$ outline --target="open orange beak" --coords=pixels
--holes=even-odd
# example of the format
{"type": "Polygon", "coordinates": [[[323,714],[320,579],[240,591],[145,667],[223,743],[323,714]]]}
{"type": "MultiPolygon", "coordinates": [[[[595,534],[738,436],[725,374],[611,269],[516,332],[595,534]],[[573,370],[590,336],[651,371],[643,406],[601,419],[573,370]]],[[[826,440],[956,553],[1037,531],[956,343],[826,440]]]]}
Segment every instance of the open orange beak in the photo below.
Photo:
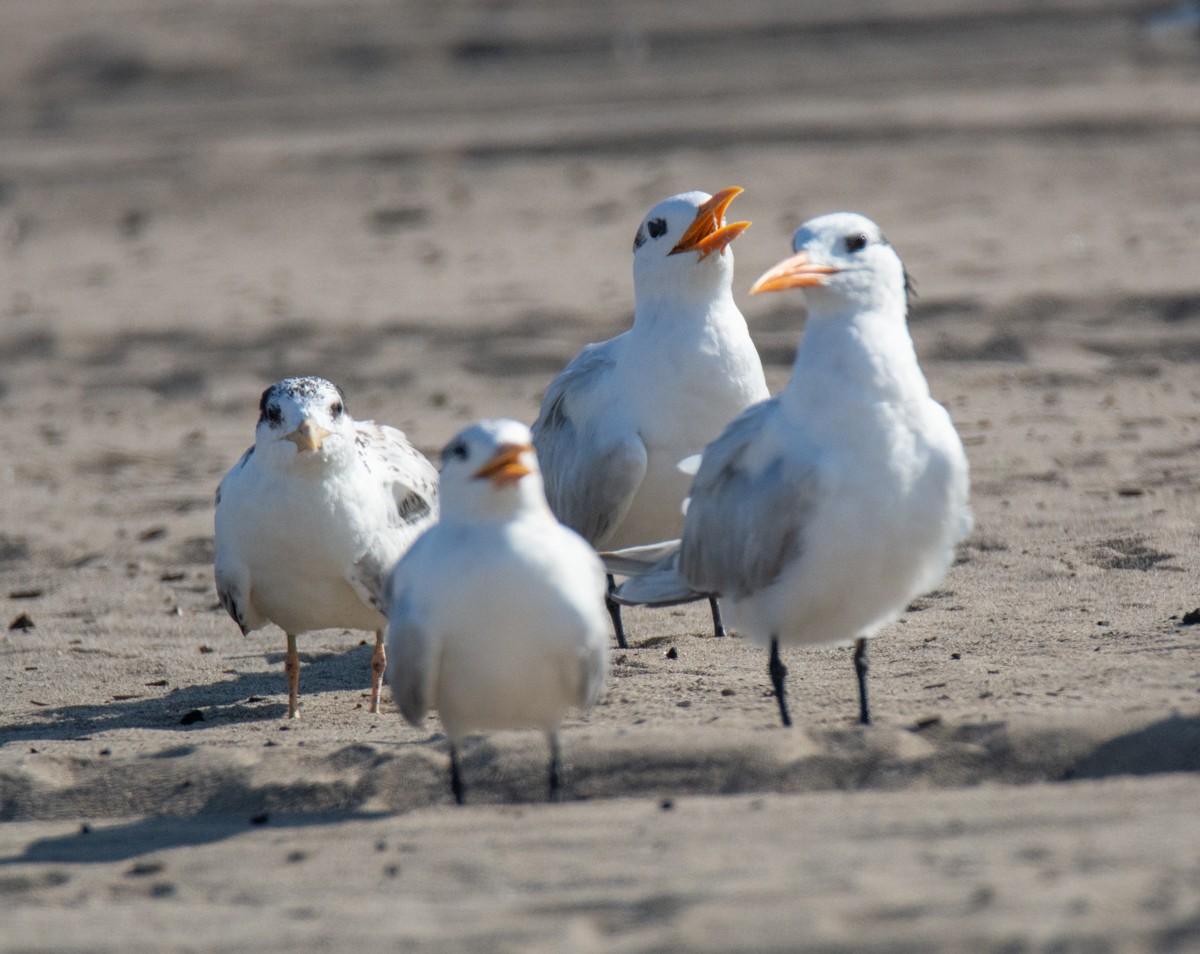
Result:
{"type": "Polygon", "coordinates": [[[299,451],[315,451],[320,449],[325,438],[330,436],[331,432],[320,427],[306,417],[296,429],[283,439],[294,442],[299,451]]]}
{"type": "Polygon", "coordinates": [[[781,261],[759,277],[750,289],[750,295],[766,291],[775,291],[800,287],[815,287],[825,285],[829,276],[837,273],[838,269],[828,265],[813,263],[806,252],[803,251],[781,261]]]}
{"type": "Polygon", "coordinates": [[[714,252],[720,253],[735,239],[751,225],[746,221],[722,225],[726,210],[734,198],[744,190],[739,187],[730,187],[720,191],[701,206],[693,222],[669,254],[673,255],[684,252],[698,251],[700,261],[714,252]]]}
{"type": "Polygon", "coordinates": [[[535,451],[530,444],[515,445],[509,444],[501,446],[495,455],[474,474],[475,478],[490,479],[498,486],[505,486],[514,483],[533,471],[520,460],[523,453],[535,451]]]}

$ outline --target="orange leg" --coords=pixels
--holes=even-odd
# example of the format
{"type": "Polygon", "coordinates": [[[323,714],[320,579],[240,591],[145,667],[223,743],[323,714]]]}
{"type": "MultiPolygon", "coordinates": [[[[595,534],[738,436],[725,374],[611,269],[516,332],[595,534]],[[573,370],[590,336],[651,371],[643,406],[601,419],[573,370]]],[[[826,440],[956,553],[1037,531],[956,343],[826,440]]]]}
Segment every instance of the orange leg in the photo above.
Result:
{"type": "Polygon", "coordinates": [[[288,719],[300,719],[299,704],[298,700],[299,692],[299,673],[300,665],[295,635],[287,633],[287,650],[285,660],[285,670],[288,681],[288,719]]]}
{"type": "Polygon", "coordinates": [[[370,706],[369,711],[373,713],[379,713],[379,699],[386,666],[386,653],[384,645],[384,630],[377,630],[375,649],[371,659],[372,681],[370,706]]]}

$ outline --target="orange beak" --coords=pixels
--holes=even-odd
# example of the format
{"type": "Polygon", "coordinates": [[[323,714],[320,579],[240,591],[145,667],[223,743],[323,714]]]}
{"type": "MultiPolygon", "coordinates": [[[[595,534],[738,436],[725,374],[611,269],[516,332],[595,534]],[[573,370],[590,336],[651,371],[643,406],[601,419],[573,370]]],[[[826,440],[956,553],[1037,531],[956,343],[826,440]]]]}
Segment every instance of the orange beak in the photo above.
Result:
{"type": "Polygon", "coordinates": [[[693,222],[669,254],[698,251],[700,261],[714,252],[721,253],[735,239],[751,225],[746,221],[723,225],[725,212],[732,200],[744,190],[739,187],[731,187],[720,191],[701,206],[693,222]]]}
{"type": "Polygon", "coordinates": [[[781,261],[759,277],[750,290],[750,294],[801,287],[815,287],[825,285],[829,276],[837,273],[838,269],[831,266],[811,262],[807,252],[803,251],[781,261]]]}
{"type": "Polygon", "coordinates": [[[295,443],[299,451],[315,451],[321,448],[324,438],[330,436],[331,432],[320,427],[308,419],[304,419],[298,427],[284,438],[295,443]]]}
{"type": "Polygon", "coordinates": [[[510,444],[501,446],[495,455],[474,474],[475,478],[490,479],[498,486],[505,486],[514,483],[533,471],[520,460],[521,456],[527,452],[533,452],[534,448],[528,444],[514,445],[510,444]]]}

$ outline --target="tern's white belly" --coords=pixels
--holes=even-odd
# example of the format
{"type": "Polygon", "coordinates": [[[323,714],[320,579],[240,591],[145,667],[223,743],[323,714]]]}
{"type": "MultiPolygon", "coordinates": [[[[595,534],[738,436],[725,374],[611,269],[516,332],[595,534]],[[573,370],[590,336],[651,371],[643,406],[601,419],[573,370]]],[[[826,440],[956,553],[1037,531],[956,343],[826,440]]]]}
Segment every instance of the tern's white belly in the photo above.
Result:
{"type": "Polygon", "coordinates": [[[872,481],[859,482],[866,474],[881,474],[882,468],[866,467],[831,494],[806,527],[799,555],[785,567],[776,582],[730,606],[731,623],[745,635],[765,645],[774,636],[784,644],[837,643],[872,634],[899,616],[912,599],[936,584],[950,564],[966,507],[964,483],[938,454],[928,464],[917,471],[917,479],[906,481],[897,475],[880,483],[893,491],[882,494],[872,481]]]}
{"type": "Polygon", "coordinates": [[[601,600],[602,584],[594,558],[582,541],[568,549],[560,547],[553,555],[535,550],[540,542],[535,538],[519,548],[493,548],[494,564],[472,559],[451,569],[460,591],[458,597],[431,608],[430,626],[442,633],[433,703],[451,739],[481,730],[527,728],[556,729],[570,707],[585,705],[590,672],[605,669],[608,627],[601,600]]]}
{"type": "Polygon", "coordinates": [[[307,481],[277,479],[270,483],[263,482],[259,492],[245,494],[243,504],[226,515],[229,535],[237,541],[247,563],[249,583],[248,599],[258,613],[288,632],[295,634],[326,628],[381,629],[385,623],[383,615],[357,592],[346,577],[354,563],[367,549],[377,528],[387,528],[386,498],[381,492],[353,498],[337,482],[328,485],[307,481]]]}
{"type": "Polygon", "coordinates": [[[376,630],[384,628],[385,620],[381,613],[363,600],[345,578],[344,572],[330,568],[325,572],[295,564],[275,563],[258,566],[249,597],[261,613],[285,631],[295,634],[326,628],[342,628],[376,630]]]}

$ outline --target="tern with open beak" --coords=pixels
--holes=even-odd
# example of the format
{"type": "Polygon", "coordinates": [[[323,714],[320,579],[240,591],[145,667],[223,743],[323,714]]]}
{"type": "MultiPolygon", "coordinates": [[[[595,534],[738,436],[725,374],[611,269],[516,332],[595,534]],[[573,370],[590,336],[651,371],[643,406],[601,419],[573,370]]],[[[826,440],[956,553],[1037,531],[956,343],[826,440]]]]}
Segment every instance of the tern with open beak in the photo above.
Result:
{"type": "MultiPolygon", "coordinates": [[[[739,412],[768,396],[760,359],[732,294],[733,256],[730,244],[749,226],[748,222],[725,223],[725,210],[742,189],[728,187],[715,195],[691,191],[662,201],[649,210],[633,239],[635,315],[631,329],[605,342],[588,345],[547,387],[533,431],[550,505],[557,517],[600,550],[616,550],[678,537],[683,526],[682,503],[691,478],[678,464],[702,450],[739,412]]],[[[608,601],[619,646],[626,645],[618,604],[608,601]]],[[[714,627],[722,635],[718,605],[713,598],[714,627]]]]}
{"type": "Polygon", "coordinates": [[[388,586],[388,684],[405,719],[419,727],[430,709],[437,709],[450,743],[452,793],[461,805],[465,790],[458,752],[466,735],[491,730],[532,728],[544,731],[550,744],[549,785],[551,799],[557,797],[561,775],[558,730],[569,708],[590,709],[604,688],[608,667],[608,624],[602,563],[587,542],[557,521],[547,506],[529,428],[512,420],[489,420],[467,427],[449,442],[442,454],[440,522],[424,534],[397,565],[388,586]]]}
{"type": "Polygon", "coordinates": [[[751,293],[804,289],[809,312],[789,384],[778,396],[748,409],[705,449],[691,491],[680,549],[652,571],[629,579],[617,593],[620,598],[651,605],[677,601],[681,593],[720,594],[738,632],[770,649],[769,671],[783,724],[790,725],[780,644],[853,643],[859,694],[859,721],[869,723],[866,639],[897,618],[913,598],[935,587],[949,567],[957,544],[971,531],[968,466],[961,441],[945,408],[932,398],[907,327],[907,277],[901,261],[876,224],[859,214],[837,213],[810,220],[794,234],[793,253],[757,280],[751,293]]]}
{"type": "Polygon", "coordinates": [[[385,664],[383,634],[386,620],[378,604],[387,574],[411,543],[437,516],[437,472],[398,429],[350,418],[341,389],[319,377],[288,378],[269,387],[262,395],[255,443],[222,479],[216,495],[215,532],[215,578],[220,601],[245,634],[274,622],[287,636],[288,718],[299,718],[299,659],[296,638],[301,633],[330,627],[375,631],[370,712],[376,712],[385,664]]]}

